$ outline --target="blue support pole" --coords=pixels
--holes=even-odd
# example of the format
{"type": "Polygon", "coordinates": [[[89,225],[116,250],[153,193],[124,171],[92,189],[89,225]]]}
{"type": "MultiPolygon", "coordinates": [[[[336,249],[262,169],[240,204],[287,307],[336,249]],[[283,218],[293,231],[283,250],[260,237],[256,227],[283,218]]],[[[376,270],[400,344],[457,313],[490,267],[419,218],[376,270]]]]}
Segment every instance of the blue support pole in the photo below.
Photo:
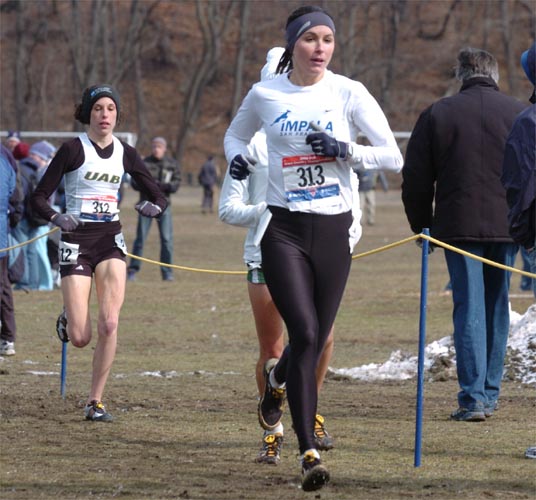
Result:
{"type": "MultiPolygon", "coordinates": [[[[421,279],[420,306],[419,335],[418,369],[417,378],[416,419],[415,442],[414,466],[418,468],[421,464],[422,424],[423,402],[424,372],[424,361],[426,334],[426,318],[427,296],[428,263],[429,243],[428,239],[422,239],[422,256],[421,279]]],[[[424,228],[422,234],[429,236],[429,228],[424,228]]]]}
{"type": "Polygon", "coordinates": [[[60,381],[61,379],[60,386],[60,390],[62,398],[65,399],[66,376],[67,362],[67,342],[62,342],[62,351],[61,366],[60,381]]]}

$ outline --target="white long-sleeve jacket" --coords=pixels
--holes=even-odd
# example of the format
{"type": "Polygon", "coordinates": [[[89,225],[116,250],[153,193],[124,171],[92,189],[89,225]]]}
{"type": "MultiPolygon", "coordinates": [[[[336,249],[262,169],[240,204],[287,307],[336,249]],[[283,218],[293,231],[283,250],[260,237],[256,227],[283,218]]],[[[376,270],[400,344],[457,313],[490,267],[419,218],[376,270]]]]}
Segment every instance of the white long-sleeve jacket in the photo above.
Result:
{"type": "MultiPolygon", "coordinates": [[[[262,260],[260,247],[259,243],[266,226],[260,222],[266,220],[267,210],[266,196],[268,181],[268,156],[265,132],[261,130],[255,134],[247,149],[247,154],[257,160],[254,171],[244,181],[233,180],[228,171],[225,176],[220,195],[219,210],[219,216],[222,221],[231,224],[248,228],[244,246],[243,258],[249,269],[261,267],[262,260]]],[[[362,235],[361,218],[361,213],[358,190],[358,179],[356,174],[351,175],[353,201],[352,205],[353,223],[349,231],[349,250],[351,253],[362,235]]]]}
{"type": "Polygon", "coordinates": [[[224,143],[226,157],[229,163],[237,154],[247,154],[248,145],[255,132],[263,128],[267,136],[268,154],[268,184],[266,199],[268,204],[299,211],[326,214],[338,214],[352,209],[353,201],[351,179],[356,175],[351,171],[358,166],[368,169],[384,169],[398,171],[402,168],[403,159],[387,120],[378,104],[362,84],[326,70],[324,77],[316,84],[303,87],[292,84],[286,73],[273,79],[255,84],[246,97],[226,133],[224,143]],[[314,131],[311,122],[321,127],[338,140],[349,143],[349,157],[345,160],[315,156],[305,139],[308,134],[314,131]],[[353,142],[360,132],[364,133],[372,146],[359,145],[353,142]]]}

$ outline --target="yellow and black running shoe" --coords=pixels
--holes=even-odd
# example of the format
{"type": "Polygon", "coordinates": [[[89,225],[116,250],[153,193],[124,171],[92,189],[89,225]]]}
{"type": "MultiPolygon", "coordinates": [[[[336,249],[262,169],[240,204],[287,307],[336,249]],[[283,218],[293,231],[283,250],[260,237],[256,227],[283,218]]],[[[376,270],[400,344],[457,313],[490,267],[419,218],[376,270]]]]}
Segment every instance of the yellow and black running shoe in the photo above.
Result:
{"type": "Polygon", "coordinates": [[[263,463],[273,465],[278,465],[280,461],[280,454],[283,442],[283,435],[279,433],[273,434],[265,434],[263,438],[261,450],[255,460],[258,463],[263,463]]]}

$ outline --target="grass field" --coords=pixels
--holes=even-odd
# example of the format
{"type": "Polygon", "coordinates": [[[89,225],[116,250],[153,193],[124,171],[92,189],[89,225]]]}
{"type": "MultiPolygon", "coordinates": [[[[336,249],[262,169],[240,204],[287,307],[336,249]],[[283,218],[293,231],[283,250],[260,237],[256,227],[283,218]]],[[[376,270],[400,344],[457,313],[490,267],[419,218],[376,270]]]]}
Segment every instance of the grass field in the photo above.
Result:
{"type": "MultiPolygon", "coordinates": [[[[243,275],[175,270],[175,282],[161,282],[158,266],[145,263],[135,282],[127,282],[127,295],[121,318],[118,353],[105,394],[105,403],[116,419],[111,425],[83,421],[82,408],[89,386],[93,345],[80,351],[68,345],[66,398],[60,396],[61,347],[53,328],[61,306],[61,292],[15,292],[18,328],[17,355],[0,361],[0,497],[5,500],[104,498],[153,499],[373,499],[424,498],[527,499],[536,497],[536,462],[522,458],[526,446],[536,444],[535,387],[505,381],[498,412],[484,423],[456,423],[447,418],[456,405],[456,381],[425,383],[422,466],[413,467],[416,381],[384,382],[357,382],[327,379],[318,407],[336,441],[336,448],[322,456],[333,477],[329,486],[315,493],[301,492],[296,440],[287,413],[284,418],[286,439],[279,467],[254,464],[261,437],[256,415],[256,391],[254,374],[257,346],[243,275]]],[[[335,351],[331,364],[335,369],[384,362],[395,349],[418,353],[420,252],[413,242],[355,261],[336,324],[335,351]]],[[[241,255],[245,230],[221,224],[216,215],[201,215],[201,188],[183,187],[173,200],[176,264],[200,269],[243,271],[241,255]]],[[[378,193],[377,225],[366,226],[356,254],[410,237],[398,192],[378,193]]],[[[448,278],[441,249],[430,256],[427,343],[451,334],[451,298],[441,293],[448,278]]],[[[134,193],[127,190],[122,212],[125,239],[131,249],[135,230],[134,193]]],[[[518,294],[519,276],[512,277],[512,309],[523,314],[534,299],[528,294],[518,294]]],[[[144,257],[159,260],[157,230],[153,227],[144,257]]]]}

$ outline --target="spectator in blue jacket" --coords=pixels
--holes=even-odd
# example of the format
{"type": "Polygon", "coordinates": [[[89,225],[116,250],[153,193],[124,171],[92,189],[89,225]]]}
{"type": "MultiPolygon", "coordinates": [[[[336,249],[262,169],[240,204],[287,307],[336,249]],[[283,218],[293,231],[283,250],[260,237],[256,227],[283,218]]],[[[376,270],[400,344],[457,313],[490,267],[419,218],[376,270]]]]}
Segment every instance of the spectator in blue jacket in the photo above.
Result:
{"type": "Polygon", "coordinates": [[[24,197],[24,212],[22,220],[13,231],[14,238],[21,243],[38,237],[35,241],[22,247],[25,258],[25,267],[24,274],[20,282],[16,285],[15,289],[50,291],[54,287],[51,264],[48,255],[46,232],[50,230],[47,220],[36,215],[30,206],[30,199],[37,185],[47,168],[50,161],[56,152],[56,148],[47,141],[39,141],[31,145],[28,156],[22,159],[19,164],[19,169],[24,197]]]}
{"type": "MultiPolygon", "coordinates": [[[[511,236],[525,251],[531,273],[536,273],[536,145],[536,89],[529,100],[533,104],[519,114],[513,125],[506,143],[501,180],[505,188],[509,209],[508,218],[511,236]]],[[[522,66],[530,82],[535,86],[536,74],[536,42],[531,48],[523,53],[521,60],[522,66]]],[[[533,292],[536,297],[536,280],[532,279],[533,292]]]]}
{"type": "Polygon", "coordinates": [[[9,209],[9,201],[16,187],[16,173],[5,154],[0,153],[0,297],[1,301],[0,320],[2,327],[0,331],[0,355],[5,356],[15,355],[14,343],[15,341],[15,330],[6,328],[11,324],[11,319],[14,325],[14,314],[12,290],[8,275],[8,253],[1,250],[8,247],[9,209]]]}
{"type": "MultiPolygon", "coordinates": [[[[526,251],[531,273],[536,274],[536,41],[529,49],[522,54],[521,61],[522,66],[529,80],[533,86],[533,92],[529,100],[533,104],[519,114],[513,125],[506,143],[501,180],[506,190],[507,200],[510,210],[508,216],[511,235],[526,251]]],[[[536,459],[536,446],[529,446],[525,452],[525,458],[536,459]]],[[[536,279],[532,279],[533,294],[536,298],[536,279]]]]}

